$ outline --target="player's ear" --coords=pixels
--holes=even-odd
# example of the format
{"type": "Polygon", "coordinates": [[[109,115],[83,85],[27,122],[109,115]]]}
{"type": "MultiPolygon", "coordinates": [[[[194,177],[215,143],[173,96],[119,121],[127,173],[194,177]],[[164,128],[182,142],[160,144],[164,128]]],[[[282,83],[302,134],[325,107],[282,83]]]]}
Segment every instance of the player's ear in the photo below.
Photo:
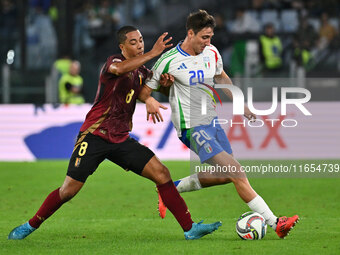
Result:
{"type": "Polygon", "coordinates": [[[119,47],[122,52],[124,48],[124,44],[119,44],[119,47]]]}
{"type": "Polygon", "coordinates": [[[191,38],[195,35],[194,31],[191,29],[189,29],[187,33],[188,37],[191,38]]]}

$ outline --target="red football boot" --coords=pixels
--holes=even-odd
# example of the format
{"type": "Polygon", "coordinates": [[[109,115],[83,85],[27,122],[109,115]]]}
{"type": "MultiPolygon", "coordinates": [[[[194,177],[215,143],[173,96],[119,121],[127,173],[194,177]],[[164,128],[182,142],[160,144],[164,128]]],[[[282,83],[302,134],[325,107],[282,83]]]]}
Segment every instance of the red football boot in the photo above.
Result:
{"type": "Polygon", "coordinates": [[[158,206],[159,216],[163,219],[165,218],[166,214],[167,208],[163,202],[159,192],[158,191],[157,189],[158,197],[158,206]]]}
{"type": "Polygon", "coordinates": [[[289,231],[293,228],[298,221],[299,220],[299,216],[297,215],[293,216],[288,218],[284,216],[285,217],[280,217],[278,220],[276,230],[277,235],[281,238],[285,238],[288,234],[289,236],[289,231]]]}

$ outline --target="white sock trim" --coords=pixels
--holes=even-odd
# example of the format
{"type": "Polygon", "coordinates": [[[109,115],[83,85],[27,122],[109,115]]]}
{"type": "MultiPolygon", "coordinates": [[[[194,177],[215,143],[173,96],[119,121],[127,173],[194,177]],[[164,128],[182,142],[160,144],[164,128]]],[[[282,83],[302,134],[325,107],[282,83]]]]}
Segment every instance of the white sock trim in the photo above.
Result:
{"type": "Polygon", "coordinates": [[[198,189],[202,189],[202,187],[198,177],[198,174],[196,173],[190,176],[193,180],[194,181],[197,188],[198,189]]]}
{"type": "Polygon", "coordinates": [[[247,203],[247,204],[251,210],[260,214],[265,218],[267,224],[271,226],[275,231],[276,229],[276,224],[277,218],[270,209],[268,205],[266,203],[262,198],[261,196],[257,195],[254,199],[247,203]]]}
{"type": "Polygon", "coordinates": [[[178,192],[180,193],[184,192],[188,192],[198,190],[202,188],[201,184],[200,183],[197,174],[198,173],[182,178],[176,188],[177,188],[178,192]]]}

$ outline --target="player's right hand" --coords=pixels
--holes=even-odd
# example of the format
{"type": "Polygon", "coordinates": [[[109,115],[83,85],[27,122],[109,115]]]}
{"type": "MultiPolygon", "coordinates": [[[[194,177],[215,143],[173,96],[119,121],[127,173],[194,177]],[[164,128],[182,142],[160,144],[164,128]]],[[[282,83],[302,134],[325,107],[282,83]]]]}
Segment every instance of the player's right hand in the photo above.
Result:
{"type": "Polygon", "coordinates": [[[167,39],[164,38],[168,35],[168,32],[166,32],[162,34],[155,43],[151,51],[155,56],[157,56],[161,54],[165,49],[173,46],[173,44],[168,44],[172,39],[172,37],[170,37],[167,39]]]}
{"type": "Polygon", "coordinates": [[[256,118],[256,115],[250,111],[248,107],[246,105],[244,108],[244,115],[246,118],[252,122],[255,122],[256,118]]]}
{"type": "Polygon", "coordinates": [[[146,107],[147,113],[147,121],[149,120],[150,114],[151,116],[153,121],[156,125],[156,118],[158,122],[162,121],[163,123],[163,118],[160,112],[160,108],[164,109],[165,110],[168,108],[166,107],[160,103],[155,99],[153,97],[149,97],[149,98],[145,100],[146,107]]]}

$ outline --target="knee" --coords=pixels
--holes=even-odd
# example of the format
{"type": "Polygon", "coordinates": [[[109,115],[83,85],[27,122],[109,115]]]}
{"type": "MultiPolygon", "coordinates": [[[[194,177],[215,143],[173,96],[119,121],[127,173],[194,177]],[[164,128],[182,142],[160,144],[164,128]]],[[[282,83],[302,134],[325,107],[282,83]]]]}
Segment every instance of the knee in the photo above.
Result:
{"type": "Polygon", "coordinates": [[[235,178],[230,178],[230,181],[234,183],[234,185],[239,185],[237,186],[243,185],[241,186],[248,185],[249,183],[247,178],[237,177],[233,177],[235,178]]]}
{"type": "Polygon", "coordinates": [[[221,183],[222,184],[227,184],[232,182],[230,178],[222,178],[221,183]]]}
{"type": "Polygon", "coordinates": [[[171,180],[170,172],[169,172],[168,168],[162,165],[162,167],[157,170],[156,174],[157,184],[162,184],[167,182],[171,180]]]}
{"type": "Polygon", "coordinates": [[[227,184],[231,182],[230,178],[224,177],[218,177],[220,178],[216,178],[215,181],[216,184],[219,185],[227,184]]]}
{"type": "Polygon", "coordinates": [[[72,199],[78,192],[78,190],[76,190],[70,187],[61,187],[59,191],[59,193],[60,197],[63,202],[66,202],[72,199]]]}
{"type": "Polygon", "coordinates": [[[247,180],[247,176],[244,170],[241,165],[237,162],[233,164],[231,169],[232,169],[231,171],[227,173],[227,177],[234,183],[246,182],[247,180]]]}

